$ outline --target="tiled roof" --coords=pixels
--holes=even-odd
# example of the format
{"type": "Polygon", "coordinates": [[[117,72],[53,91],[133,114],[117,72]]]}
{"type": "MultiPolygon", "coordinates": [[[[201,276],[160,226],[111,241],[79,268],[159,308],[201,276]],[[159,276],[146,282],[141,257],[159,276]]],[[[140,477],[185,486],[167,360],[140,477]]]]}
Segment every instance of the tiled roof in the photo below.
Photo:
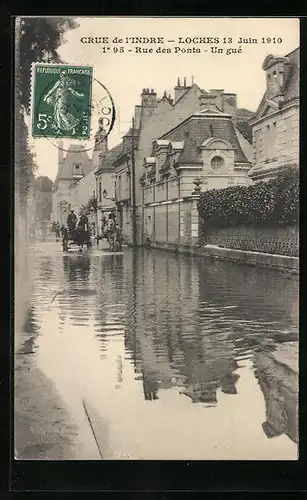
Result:
{"type": "MultiPolygon", "coordinates": [[[[247,121],[237,121],[236,123],[236,127],[246,140],[252,143],[252,128],[248,123],[247,121]]],[[[250,115],[253,116],[253,114],[250,115]]]]}
{"type": "Polygon", "coordinates": [[[254,112],[251,111],[245,108],[237,108],[236,112],[236,116],[239,121],[249,120],[254,113],[254,112]]]}
{"type": "Polygon", "coordinates": [[[107,152],[102,166],[99,167],[96,172],[96,175],[108,169],[114,169],[113,163],[122,153],[122,143],[120,143],[107,152]]]}
{"type": "Polygon", "coordinates": [[[284,102],[294,99],[299,97],[299,68],[300,62],[299,60],[300,56],[299,47],[286,56],[289,61],[292,65],[290,75],[285,89],[284,102]]]}
{"type": "MultiPolygon", "coordinates": [[[[299,47],[293,51],[285,56],[291,64],[290,72],[289,74],[283,90],[284,94],[283,96],[284,98],[282,102],[278,104],[281,108],[292,100],[299,98],[299,47]]],[[[267,95],[265,91],[262,98],[257,110],[250,120],[254,120],[261,116],[261,111],[264,107],[267,100],[267,95]]]]}
{"type": "Polygon", "coordinates": [[[56,180],[63,179],[73,179],[73,167],[75,164],[79,164],[82,166],[83,176],[87,175],[92,169],[92,163],[86,151],[83,146],[77,145],[71,145],[68,150],[65,157],[61,168],[57,176],[56,180]]]}
{"type": "MultiPolygon", "coordinates": [[[[132,137],[132,128],[130,127],[126,134],[122,137],[130,137],[128,138],[132,137]]],[[[134,138],[137,140],[138,139],[140,130],[135,128],[134,131],[134,138]]]]}
{"type": "Polygon", "coordinates": [[[184,141],[184,148],[180,157],[180,164],[198,164],[202,163],[202,157],[200,147],[205,140],[212,137],[230,142],[235,149],[235,162],[248,163],[248,162],[240,146],[234,128],[233,122],[229,119],[214,117],[206,118],[202,118],[199,116],[193,116],[177,127],[163,136],[162,139],[168,139],[171,141],[184,141]]]}
{"type": "Polygon", "coordinates": [[[195,89],[196,88],[200,91],[206,94],[208,93],[206,91],[201,89],[196,83],[193,83],[193,85],[188,87],[186,87],[186,89],[174,103],[173,106],[176,106],[179,101],[185,96],[186,96],[191,89],[195,89]]]}

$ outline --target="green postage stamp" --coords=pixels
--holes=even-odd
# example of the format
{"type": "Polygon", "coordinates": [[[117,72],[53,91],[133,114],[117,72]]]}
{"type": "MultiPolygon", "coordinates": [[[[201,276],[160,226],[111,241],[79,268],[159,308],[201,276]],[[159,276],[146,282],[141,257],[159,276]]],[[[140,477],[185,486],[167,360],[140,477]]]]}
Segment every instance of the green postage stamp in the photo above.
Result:
{"type": "Polygon", "coordinates": [[[78,139],[90,139],[90,127],[92,102],[92,88],[93,68],[88,66],[74,66],[59,64],[34,63],[32,70],[32,100],[31,104],[32,120],[32,137],[39,137],[69,138],[78,139]]]}

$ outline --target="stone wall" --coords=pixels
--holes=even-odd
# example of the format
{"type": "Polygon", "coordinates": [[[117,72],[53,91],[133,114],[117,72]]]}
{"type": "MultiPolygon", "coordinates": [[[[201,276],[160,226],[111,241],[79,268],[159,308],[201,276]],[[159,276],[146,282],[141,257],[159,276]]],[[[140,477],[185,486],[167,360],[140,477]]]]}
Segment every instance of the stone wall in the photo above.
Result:
{"type": "Polygon", "coordinates": [[[188,198],[165,203],[149,205],[143,208],[143,242],[152,243],[163,244],[167,243],[172,244],[195,245],[198,241],[198,221],[197,202],[191,197],[188,198]]]}
{"type": "Polygon", "coordinates": [[[215,229],[203,228],[200,237],[200,241],[202,245],[214,245],[223,248],[233,249],[245,251],[258,252],[295,257],[298,257],[299,251],[298,245],[299,245],[298,227],[292,226],[273,228],[260,228],[245,226],[240,227],[234,227],[215,229]]]}

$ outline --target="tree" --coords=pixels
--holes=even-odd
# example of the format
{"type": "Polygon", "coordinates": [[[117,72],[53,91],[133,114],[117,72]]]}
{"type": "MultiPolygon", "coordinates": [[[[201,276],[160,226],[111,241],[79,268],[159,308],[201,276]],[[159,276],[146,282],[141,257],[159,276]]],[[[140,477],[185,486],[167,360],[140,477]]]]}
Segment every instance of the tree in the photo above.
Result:
{"type": "Polygon", "coordinates": [[[29,113],[31,80],[31,67],[32,63],[45,61],[52,62],[60,62],[60,58],[58,54],[57,50],[63,42],[63,37],[66,30],[75,28],[78,26],[74,19],[65,17],[61,18],[53,17],[55,18],[21,18],[16,21],[15,84],[15,119],[16,123],[15,132],[15,173],[16,185],[22,208],[26,205],[28,199],[30,186],[33,184],[36,165],[35,167],[34,156],[31,151],[28,142],[28,132],[24,117],[24,113],[29,113]]]}
{"type": "Polygon", "coordinates": [[[20,18],[20,48],[19,69],[20,73],[19,84],[19,90],[20,102],[27,112],[29,112],[30,94],[31,66],[33,62],[49,62],[58,63],[62,62],[57,50],[64,41],[64,33],[70,29],[75,29],[78,25],[74,18],[62,17],[55,17],[51,18],[20,18]]]}
{"type": "Polygon", "coordinates": [[[63,211],[64,213],[69,211],[71,207],[70,203],[68,202],[70,201],[65,200],[61,200],[58,205],[62,213],[63,211]]]}
{"type": "Polygon", "coordinates": [[[52,212],[52,197],[53,181],[46,176],[39,176],[35,181],[35,197],[36,219],[39,220],[49,220],[52,212]]]}
{"type": "Polygon", "coordinates": [[[31,151],[28,144],[28,128],[25,123],[23,113],[16,122],[16,139],[19,138],[18,143],[18,154],[16,150],[16,161],[15,166],[18,167],[15,172],[16,176],[16,188],[18,189],[20,205],[22,209],[25,209],[28,198],[30,192],[30,188],[34,183],[36,167],[34,159],[34,155],[31,151]]]}
{"type": "Polygon", "coordinates": [[[94,196],[92,196],[89,200],[86,207],[86,210],[89,214],[92,208],[94,212],[97,213],[98,207],[98,202],[96,197],[94,196]]]}
{"type": "Polygon", "coordinates": [[[42,192],[52,192],[52,191],[54,184],[52,180],[49,177],[45,176],[39,176],[35,181],[35,186],[36,190],[38,190],[42,192]]]}

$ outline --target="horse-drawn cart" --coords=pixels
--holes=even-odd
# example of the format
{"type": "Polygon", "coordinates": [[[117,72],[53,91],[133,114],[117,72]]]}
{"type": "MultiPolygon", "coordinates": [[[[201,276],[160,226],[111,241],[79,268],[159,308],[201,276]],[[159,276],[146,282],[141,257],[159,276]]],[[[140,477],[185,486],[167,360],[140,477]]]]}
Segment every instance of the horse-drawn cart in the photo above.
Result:
{"type": "Polygon", "coordinates": [[[78,229],[70,230],[67,228],[63,228],[62,233],[62,242],[63,252],[67,252],[72,249],[78,247],[79,251],[82,252],[85,245],[88,250],[92,245],[89,231],[84,230],[79,228],[78,229]]]}

